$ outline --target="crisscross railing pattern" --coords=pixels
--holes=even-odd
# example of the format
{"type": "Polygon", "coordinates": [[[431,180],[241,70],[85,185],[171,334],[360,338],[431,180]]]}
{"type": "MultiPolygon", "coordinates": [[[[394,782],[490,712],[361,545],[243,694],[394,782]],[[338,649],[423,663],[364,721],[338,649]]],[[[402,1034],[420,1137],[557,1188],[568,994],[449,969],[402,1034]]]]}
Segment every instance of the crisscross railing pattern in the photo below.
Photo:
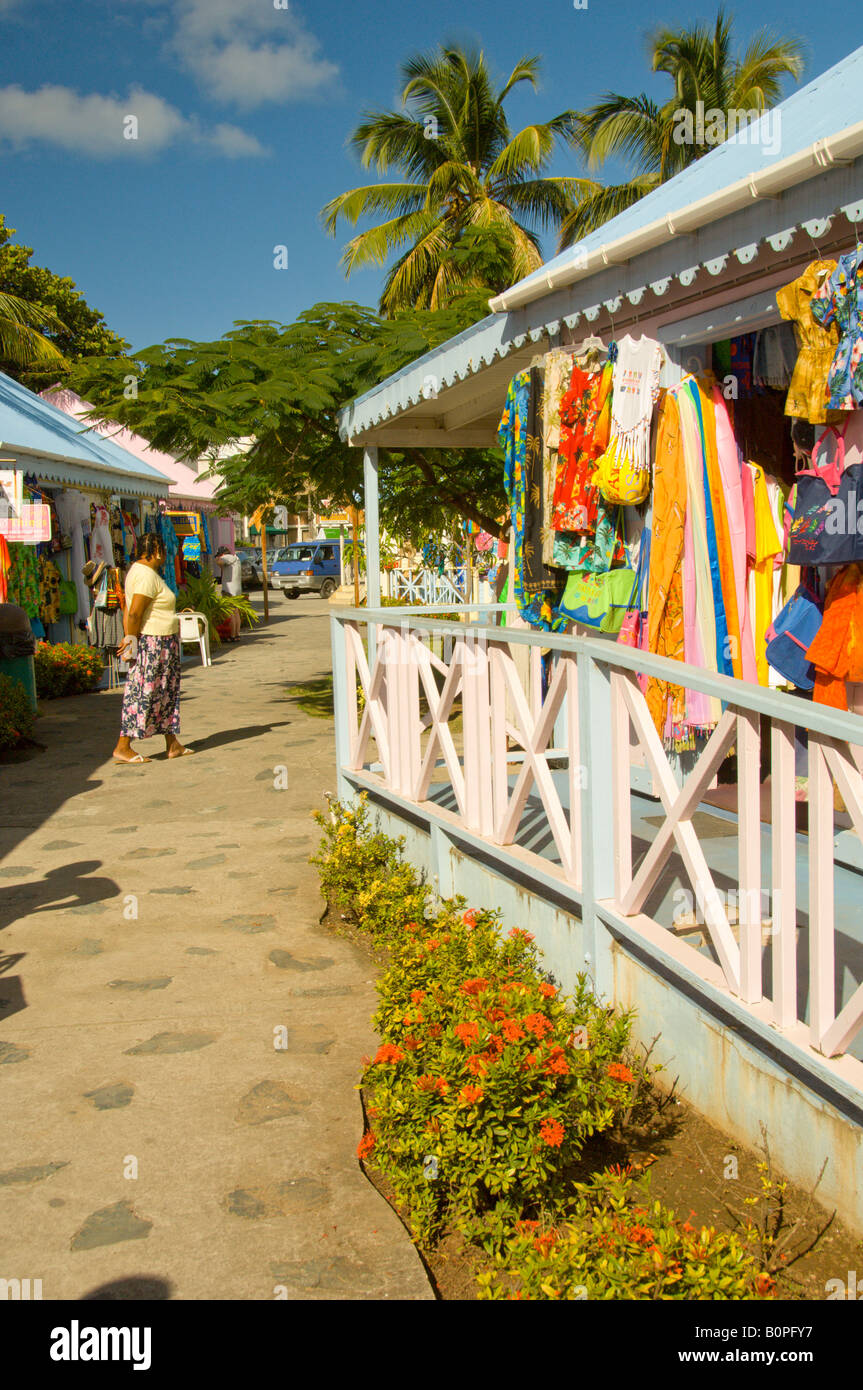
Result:
{"type": "MultiPolygon", "coordinates": [[[[442,620],[425,608],[406,611],[338,612],[336,718],[343,765],[426,807],[433,781],[450,783],[459,822],[493,846],[516,844],[526,811],[543,813],[556,854],[535,861],[581,895],[581,913],[612,913],[641,930],[662,926],[643,912],[670,872],[684,875],[703,913],[705,935],[729,993],[781,1030],[798,1029],[806,1014],[811,1047],[826,1057],[842,1053],[863,1028],[863,980],[846,981],[855,956],[838,954],[834,899],[835,855],[834,786],[839,791],[858,842],[863,840],[863,718],[803,704],[790,696],[731,680],[606,642],[442,620]],[[686,778],[677,776],[654,726],[637,678],[639,672],[682,683],[722,701],[722,714],[686,778]],[[737,752],[735,913],[692,821],[730,750],[737,752]],[[662,813],[655,835],[634,863],[632,765],[634,749],[644,758],[662,813]],[[808,824],[805,837],[798,831],[795,780],[795,726],[808,732],[808,824]],[[808,858],[807,902],[798,902],[798,859],[808,858]],[[771,765],[769,797],[761,779],[762,744],[767,739],[771,765]],[[372,622],[374,656],[370,666],[358,622],[372,622]],[[808,930],[808,951],[799,950],[799,932],[808,930]],[[770,834],[769,872],[761,855],[770,834]],[[431,637],[441,642],[441,656],[431,650],[431,637]],[[765,983],[765,936],[770,979],[765,983]],[[761,909],[769,897],[769,921],[761,909]]],[[[706,980],[709,957],[680,938],[677,945],[706,980]]],[[[478,611],[487,623],[503,609],[491,605],[478,611]]]]}

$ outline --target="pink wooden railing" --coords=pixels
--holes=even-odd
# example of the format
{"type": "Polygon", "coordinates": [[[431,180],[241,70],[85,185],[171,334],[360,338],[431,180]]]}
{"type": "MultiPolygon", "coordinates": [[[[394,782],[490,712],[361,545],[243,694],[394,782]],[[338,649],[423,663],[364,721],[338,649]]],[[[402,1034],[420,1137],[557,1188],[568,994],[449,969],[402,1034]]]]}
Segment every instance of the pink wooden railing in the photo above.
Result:
{"type": "MultiPolygon", "coordinates": [[[[461,826],[495,846],[514,844],[530,794],[540,799],[559,859],[559,867],[536,855],[536,861],[582,896],[581,909],[613,913],[646,933],[664,929],[642,911],[675,849],[703,916],[727,991],[779,1030],[799,1029],[794,725],[808,730],[809,1046],[825,1057],[843,1053],[863,1027],[863,983],[837,1011],[834,903],[834,781],[842,795],[858,839],[863,843],[863,718],[815,708],[789,696],[698,671],[609,643],[435,620],[426,610],[334,614],[337,738],[343,767],[434,813],[428,799],[435,772],[447,776],[461,826]],[[724,712],[686,779],[679,786],[636,679],[637,670],[676,680],[725,701],[724,712]],[[729,919],[728,896],[718,889],[691,819],[731,747],[737,750],[738,937],[729,919]],[[772,999],[763,991],[761,720],[769,717],[772,763],[769,821],[773,847],[769,886],[772,999]],[[652,778],[665,818],[638,866],[633,866],[631,765],[636,748],[652,778]],[[555,664],[546,692],[541,689],[541,651],[551,647],[555,664]],[[566,766],[566,806],[558,793],[549,761],[566,766]],[[371,668],[359,624],[374,623],[371,668]],[[443,643],[439,656],[430,647],[433,636],[443,643]],[[590,857],[589,875],[584,872],[585,845],[590,857]],[[520,667],[517,648],[527,651],[520,667]]],[[[697,948],[676,942],[692,970],[706,978],[715,967],[697,948]]],[[[486,608],[487,620],[501,610],[486,608]]]]}

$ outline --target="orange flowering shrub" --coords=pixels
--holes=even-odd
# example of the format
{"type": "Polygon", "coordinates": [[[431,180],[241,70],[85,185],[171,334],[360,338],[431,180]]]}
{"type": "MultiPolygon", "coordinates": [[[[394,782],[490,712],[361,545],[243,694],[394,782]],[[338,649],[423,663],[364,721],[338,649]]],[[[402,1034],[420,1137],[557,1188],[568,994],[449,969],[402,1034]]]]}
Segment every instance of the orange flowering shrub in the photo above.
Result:
{"type": "Polygon", "coordinates": [[[597,1174],[591,1184],[578,1184],[578,1198],[564,1225],[549,1228],[536,1221],[516,1222],[495,1265],[478,1276],[482,1297],[490,1299],[713,1300],[758,1300],[773,1297],[773,1282],[736,1234],[682,1222],[657,1200],[640,1203],[632,1177],[626,1172],[597,1174]]]}
{"type": "Polygon", "coordinates": [[[38,699],[43,699],[84,693],[94,690],[100,683],[104,670],[104,662],[100,652],[81,643],[50,643],[37,641],[34,659],[34,667],[38,699]]]}
{"type": "Polygon", "coordinates": [[[540,970],[537,950],[527,933],[517,930],[502,936],[494,913],[464,910],[458,901],[445,904],[432,922],[409,921],[392,947],[392,964],[378,985],[380,1005],[374,1022],[384,1042],[362,1078],[375,1109],[375,1160],[410,1213],[417,1238],[430,1239],[446,1221],[466,1225],[491,1208],[514,1219],[563,1196],[566,1174],[590,1136],[611,1127],[631,1097],[621,1074],[632,1075],[620,1061],[628,1040],[630,1020],[600,1006],[581,979],[574,998],[566,1002],[540,970]]]}

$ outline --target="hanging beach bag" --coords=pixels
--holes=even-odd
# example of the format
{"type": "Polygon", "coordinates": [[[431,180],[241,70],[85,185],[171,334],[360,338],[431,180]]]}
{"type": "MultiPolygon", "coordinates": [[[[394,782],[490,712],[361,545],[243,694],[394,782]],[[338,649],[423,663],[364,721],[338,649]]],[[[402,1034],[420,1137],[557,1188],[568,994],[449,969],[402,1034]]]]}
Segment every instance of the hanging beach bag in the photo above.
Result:
{"type": "Polygon", "coordinates": [[[814,688],[814,667],[805,654],[817,635],[823,620],[823,610],[821,602],[808,584],[801,584],[780,612],[767,632],[766,659],[772,668],[797,688],[808,691],[814,688]]]}
{"type": "Polygon", "coordinates": [[[78,608],[78,599],[76,587],[74,581],[61,579],[59,583],[59,617],[70,617],[76,615],[78,608]]]}
{"type": "Polygon", "coordinates": [[[604,452],[597,461],[590,485],[596,487],[607,503],[614,505],[636,505],[644,501],[648,494],[650,485],[650,467],[639,467],[631,458],[624,440],[615,434],[604,452]]]}
{"type": "Polygon", "coordinates": [[[560,613],[566,618],[604,633],[618,634],[628,611],[636,598],[638,577],[631,567],[627,566],[600,573],[576,570],[570,573],[559,609],[560,613]]]}
{"type": "Polygon", "coordinates": [[[632,604],[624,616],[618,638],[620,644],[646,651],[648,620],[648,610],[641,606],[645,599],[645,582],[649,573],[650,544],[651,538],[649,529],[645,526],[642,536],[632,604]]]}
{"type": "Polygon", "coordinates": [[[844,469],[845,446],[844,435],[833,426],[827,426],[812,454],[812,467],[796,474],[796,499],[794,517],[790,530],[787,563],[799,565],[843,565],[863,560],[863,465],[856,464],[844,469]],[[819,447],[827,438],[831,432],[837,440],[837,456],[833,463],[819,466],[816,457],[819,447]]]}

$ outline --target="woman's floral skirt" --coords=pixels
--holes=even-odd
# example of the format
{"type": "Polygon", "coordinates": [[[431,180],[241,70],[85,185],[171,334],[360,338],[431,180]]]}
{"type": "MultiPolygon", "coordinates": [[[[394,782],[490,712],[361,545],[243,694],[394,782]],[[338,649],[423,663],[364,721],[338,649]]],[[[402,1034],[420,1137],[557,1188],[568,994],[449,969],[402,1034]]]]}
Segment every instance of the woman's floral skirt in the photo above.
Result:
{"type": "Polygon", "coordinates": [[[180,727],[179,703],[181,666],[179,635],[167,636],[139,636],[137,659],[130,669],[126,681],[122,712],[121,733],[123,737],[143,739],[159,734],[178,734],[180,727]]]}

